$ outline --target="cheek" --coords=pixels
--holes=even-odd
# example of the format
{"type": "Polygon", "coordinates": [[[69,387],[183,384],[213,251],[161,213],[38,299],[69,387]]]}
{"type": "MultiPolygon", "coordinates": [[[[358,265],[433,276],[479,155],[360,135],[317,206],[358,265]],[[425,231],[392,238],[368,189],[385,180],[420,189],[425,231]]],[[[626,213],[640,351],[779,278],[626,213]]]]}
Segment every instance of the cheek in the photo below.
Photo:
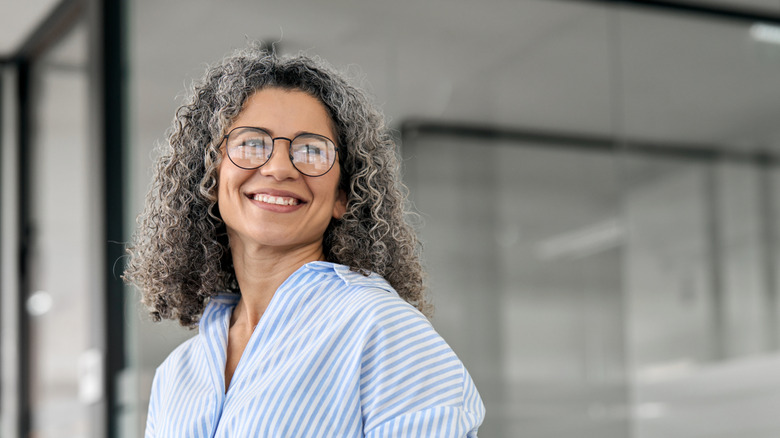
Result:
{"type": "Polygon", "coordinates": [[[340,177],[337,171],[332,177],[329,173],[327,180],[323,180],[320,188],[320,192],[324,194],[328,197],[330,201],[334,202],[338,202],[340,193],[344,192],[340,189],[340,177]]]}
{"type": "Polygon", "coordinates": [[[221,211],[226,208],[229,208],[236,185],[240,183],[240,177],[243,175],[237,174],[231,169],[224,167],[225,162],[223,161],[218,168],[217,173],[217,206],[221,211]]]}
{"type": "Polygon", "coordinates": [[[347,198],[346,192],[340,189],[339,189],[336,195],[336,201],[334,205],[334,208],[332,216],[336,219],[342,219],[346,212],[347,198]]]}

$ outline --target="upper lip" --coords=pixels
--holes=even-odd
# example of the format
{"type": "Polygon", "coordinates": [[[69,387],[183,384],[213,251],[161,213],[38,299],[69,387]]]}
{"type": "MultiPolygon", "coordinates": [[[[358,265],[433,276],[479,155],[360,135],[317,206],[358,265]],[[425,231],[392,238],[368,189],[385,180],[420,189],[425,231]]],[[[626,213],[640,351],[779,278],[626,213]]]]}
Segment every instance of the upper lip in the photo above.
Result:
{"type": "Polygon", "coordinates": [[[272,189],[259,189],[246,192],[245,194],[247,197],[252,198],[256,195],[266,195],[278,197],[283,197],[292,198],[296,199],[301,202],[305,202],[307,201],[300,196],[292,192],[282,190],[272,189]]]}

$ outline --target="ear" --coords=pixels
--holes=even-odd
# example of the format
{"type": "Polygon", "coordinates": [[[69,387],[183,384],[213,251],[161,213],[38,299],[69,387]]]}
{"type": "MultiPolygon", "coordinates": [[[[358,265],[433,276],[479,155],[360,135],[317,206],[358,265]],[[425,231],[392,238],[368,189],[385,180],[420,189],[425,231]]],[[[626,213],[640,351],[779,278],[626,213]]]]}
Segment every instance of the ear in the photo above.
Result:
{"type": "Polygon", "coordinates": [[[336,200],[334,204],[333,214],[333,218],[337,219],[341,219],[346,212],[347,198],[346,192],[342,189],[339,189],[338,191],[336,200]]]}

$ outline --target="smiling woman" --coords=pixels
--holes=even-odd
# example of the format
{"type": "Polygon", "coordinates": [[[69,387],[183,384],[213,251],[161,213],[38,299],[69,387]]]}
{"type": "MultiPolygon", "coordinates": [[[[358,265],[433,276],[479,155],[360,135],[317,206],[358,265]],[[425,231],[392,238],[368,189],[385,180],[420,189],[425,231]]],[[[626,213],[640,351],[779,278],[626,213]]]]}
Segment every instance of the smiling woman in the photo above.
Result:
{"type": "MultiPolygon", "coordinates": [[[[333,160],[322,167],[321,174],[316,176],[303,175],[297,168],[310,165],[305,161],[296,166],[295,161],[301,161],[292,150],[295,144],[307,145],[306,137],[316,135],[315,139],[333,137],[330,118],[324,105],[311,95],[300,91],[268,87],[257,92],[248,98],[241,112],[230,127],[230,132],[222,146],[223,158],[219,167],[218,207],[221,218],[225,222],[234,259],[236,254],[249,252],[271,258],[284,265],[287,258],[314,260],[324,260],[322,241],[326,229],[332,219],[341,219],[346,209],[346,192],[339,188],[340,166],[333,160]],[[231,151],[249,148],[254,137],[263,140],[264,136],[250,135],[243,126],[263,126],[270,142],[262,154],[264,160],[253,169],[239,166],[231,151]],[[270,135],[286,135],[277,142],[270,135]],[[225,154],[232,159],[224,159],[225,154]]],[[[237,276],[243,269],[236,269],[237,276]]],[[[317,169],[305,167],[311,172],[317,169]]]]}
{"type": "Polygon", "coordinates": [[[177,348],[156,371],[146,429],[146,437],[336,436],[343,437],[424,436],[475,437],[485,411],[473,381],[456,355],[421,313],[429,310],[424,298],[417,237],[405,220],[405,187],[399,182],[397,152],[380,115],[361,92],[320,61],[305,57],[283,58],[252,48],[236,53],[210,69],[178,112],[167,147],[158,160],[153,186],[141,217],[124,278],[141,289],[154,319],[176,319],[184,326],[198,326],[199,334],[177,348]]]}

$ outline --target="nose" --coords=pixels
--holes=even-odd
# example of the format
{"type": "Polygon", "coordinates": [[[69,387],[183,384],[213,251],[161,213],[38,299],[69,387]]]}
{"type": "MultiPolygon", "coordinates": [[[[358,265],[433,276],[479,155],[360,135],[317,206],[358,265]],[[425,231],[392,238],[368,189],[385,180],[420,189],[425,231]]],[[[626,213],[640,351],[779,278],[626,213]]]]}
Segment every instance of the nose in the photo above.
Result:
{"type": "Polygon", "coordinates": [[[300,174],[297,169],[293,166],[291,159],[289,155],[290,139],[283,137],[278,137],[273,139],[273,146],[271,158],[265,164],[259,168],[260,173],[265,176],[269,176],[281,181],[285,179],[296,179],[300,174]],[[286,140],[278,144],[277,140],[286,140]]]}

